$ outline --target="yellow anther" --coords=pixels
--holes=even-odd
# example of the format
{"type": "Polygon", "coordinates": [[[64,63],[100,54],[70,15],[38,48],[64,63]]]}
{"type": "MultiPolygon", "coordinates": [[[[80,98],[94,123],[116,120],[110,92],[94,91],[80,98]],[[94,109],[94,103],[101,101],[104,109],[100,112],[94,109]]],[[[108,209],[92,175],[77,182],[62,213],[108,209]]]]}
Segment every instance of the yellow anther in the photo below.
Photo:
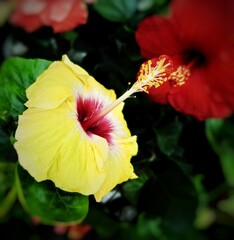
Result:
{"type": "Polygon", "coordinates": [[[175,86],[180,86],[184,85],[186,81],[190,75],[190,69],[185,66],[179,66],[176,71],[172,72],[170,75],[170,79],[172,80],[172,84],[175,86]]]}
{"type": "Polygon", "coordinates": [[[149,60],[141,65],[138,75],[137,80],[132,87],[136,92],[140,92],[143,91],[147,93],[148,93],[148,89],[152,87],[153,85],[156,89],[157,88],[163,84],[164,82],[168,80],[168,73],[171,73],[172,64],[170,60],[165,56],[161,56],[158,60],[155,59],[149,60]]]}

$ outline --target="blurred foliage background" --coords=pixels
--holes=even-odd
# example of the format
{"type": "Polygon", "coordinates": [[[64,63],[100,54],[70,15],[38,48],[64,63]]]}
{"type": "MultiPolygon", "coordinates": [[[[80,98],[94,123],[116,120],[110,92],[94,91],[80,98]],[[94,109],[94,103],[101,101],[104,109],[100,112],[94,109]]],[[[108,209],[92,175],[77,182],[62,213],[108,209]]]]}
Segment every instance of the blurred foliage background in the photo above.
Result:
{"type": "MultiPolygon", "coordinates": [[[[16,197],[15,188],[15,166],[17,159],[16,153],[12,146],[12,139],[15,129],[15,120],[10,118],[0,125],[0,219],[1,239],[75,239],[100,240],[104,239],[171,240],[230,240],[234,238],[234,117],[222,120],[213,119],[202,122],[177,112],[169,106],[164,106],[153,103],[143,94],[138,94],[135,98],[131,98],[126,101],[124,111],[125,117],[132,134],[138,136],[139,154],[131,160],[139,179],[121,184],[114,190],[108,198],[100,203],[96,203],[92,197],[89,198],[89,209],[87,215],[82,224],[91,227],[87,234],[82,235],[81,230],[62,232],[56,231],[54,226],[39,223],[28,213],[22,205],[22,201],[16,197]]],[[[87,24],[78,27],[70,31],[56,34],[48,27],[44,27],[33,33],[29,33],[6,22],[0,29],[1,62],[13,56],[19,56],[27,59],[42,58],[50,61],[59,60],[63,54],[67,54],[72,61],[80,65],[106,87],[114,89],[119,97],[127,89],[129,81],[134,83],[140,64],[144,61],[135,40],[135,31],[138,24],[144,17],[153,14],[164,14],[168,12],[169,0],[99,0],[94,4],[89,6],[89,18],[87,24]]],[[[18,169],[23,180],[23,188],[27,189],[28,178],[22,169],[18,169]]],[[[30,194],[31,203],[37,203],[30,194]]],[[[61,208],[59,204],[55,203],[54,208],[61,208]]],[[[3,114],[0,119],[5,119],[3,114]]]]}

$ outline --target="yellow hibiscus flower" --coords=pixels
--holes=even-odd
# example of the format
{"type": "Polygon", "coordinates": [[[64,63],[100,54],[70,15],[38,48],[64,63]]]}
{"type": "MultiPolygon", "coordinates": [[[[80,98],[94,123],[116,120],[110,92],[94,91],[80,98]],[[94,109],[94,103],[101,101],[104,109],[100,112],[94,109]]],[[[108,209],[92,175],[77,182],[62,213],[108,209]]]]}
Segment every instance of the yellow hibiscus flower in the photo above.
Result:
{"type": "Polygon", "coordinates": [[[19,117],[19,121],[15,136],[16,140],[15,147],[18,154],[19,162],[37,181],[52,180],[58,188],[71,192],[78,192],[84,195],[93,195],[98,202],[118,184],[137,177],[130,162],[131,157],[137,154],[138,148],[136,141],[136,136],[132,136],[122,115],[123,101],[132,94],[138,92],[147,92],[150,87],[159,87],[171,77],[174,71],[172,62],[167,56],[163,56],[158,59],[153,59],[143,63],[138,74],[137,80],[130,89],[117,99],[113,90],[109,90],[100,84],[83,69],[70,61],[67,56],[63,56],[62,61],[57,61],[51,64],[26,91],[28,100],[26,104],[27,110],[19,117]]]}
{"type": "Polygon", "coordinates": [[[15,134],[16,142],[14,146],[17,151],[20,165],[28,171],[37,181],[52,180],[58,188],[70,192],[78,192],[84,195],[89,195],[93,194],[96,200],[99,201],[118,184],[137,177],[130,162],[131,157],[137,154],[138,147],[136,141],[136,136],[132,136],[122,115],[123,103],[121,103],[109,112],[101,115],[99,113],[103,109],[112,104],[116,99],[114,91],[107,89],[99,83],[84,70],[70,61],[67,56],[63,56],[62,61],[55,61],[48,67],[26,91],[28,100],[25,104],[27,108],[19,118],[18,127],[15,134]]]}

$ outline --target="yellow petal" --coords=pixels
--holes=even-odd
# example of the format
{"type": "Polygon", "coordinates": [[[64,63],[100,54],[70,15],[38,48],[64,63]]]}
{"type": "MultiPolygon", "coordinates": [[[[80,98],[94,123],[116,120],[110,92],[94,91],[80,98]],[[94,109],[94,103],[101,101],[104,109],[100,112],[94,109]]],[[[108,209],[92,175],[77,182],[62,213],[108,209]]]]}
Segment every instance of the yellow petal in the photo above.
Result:
{"type": "Polygon", "coordinates": [[[106,174],[102,167],[107,158],[108,150],[108,146],[106,140],[100,137],[92,139],[84,132],[77,120],[75,114],[70,112],[70,108],[65,103],[55,110],[44,110],[34,108],[26,110],[19,120],[19,125],[16,132],[16,140],[15,147],[19,157],[19,161],[22,166],[38,181],[49,179],[53,181],[55,185],[64,190],[74,192],[79,192],[86,195],[95,193],[104,180],[106,174]]]}
{"type": "Polygon", "coordinates": [[[134,172],[132,164],[130,162],[131,158],[136,155],[138,150],[138,146],[136,140],[136,136],[132,136],[127,126],[126,122],[122,113],[122,109],[124,104],[121,104],[106,116],[112,124],[113,128],[111,135],[112,140],[109,149],[108,159],[105,164],[105,168],[107,173],[105,180],[99,190],[94,194],[96,201],[100,202],[102,198],[118,184],[119,184],[130,179],[138,178],[134,172]]]}
{"type": "Polygon", "coordinates": [[[84,82],[88,79],[87,78],[91,77],[84,69],[70,61],[68,57],[65,55],[62,56],[62,61],[70,71],[74,72],[73,73],[77,78],[78,79],[83,82],[84,82]]]}
{"type": "Polygon", "coordinates": [[[52,109],[57,107],[68,98],[72,96],[72,90],[76,84],[81,84],[76,81],[73,73],[61,62],[55,62],[50,65],[48,69],[43,72],[38,78],[35,83],[30,86],[26,91],[27,97],[29,99],[25,105],[28,107],[34,107],[46,109],[52,109]],[[68,79],[65,82],[64,79],[68,79]]]}
{"type": "Polygon", "coordinates": [[[94,194],[96,201],[100,202],[102,198],[118,184],[119,184],[130,179],[138,178],[134,172],[133,167],[130,162],[131,157],[135,155],[136,155],[137,151],[136,136],[133,137],[128,138],[130,139],[125,139],[116,143],[115,148],[110,150],[109,153],[108,159],[105,164],[105,168],[107,169],[107,174],[105,180],[99,190],[94,194]]]}
{"type": "Polygon", "coordinates": [[[64,140],[59,150],[58,156],[60,156],[50,169],[48,173],[48,178],[55,182],[56,186],[66,191],[73,192],[78,192],[83,194],[88,195],[92,194],[98,190],[105,179],[106,173],[103,168],[104,163],[107,159],[108,145],[104,138],[97,137],[100,139],[90,140],[86,134],[81,134],[73,133],[69,138],[64,140]]]}

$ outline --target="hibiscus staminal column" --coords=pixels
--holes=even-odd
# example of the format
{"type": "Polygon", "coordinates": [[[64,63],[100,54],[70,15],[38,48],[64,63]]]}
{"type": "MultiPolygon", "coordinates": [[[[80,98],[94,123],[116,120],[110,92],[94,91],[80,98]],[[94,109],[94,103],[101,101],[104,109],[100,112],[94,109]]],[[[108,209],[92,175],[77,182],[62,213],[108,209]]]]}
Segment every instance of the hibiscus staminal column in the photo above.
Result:
{"type": "MultiPolygon", "coordinates": [[[[82,127],[86,130],[87,130],[94,125],[94,124],[105,116],[121,103],[133,94],[137,92],[144,92],[148,93],[148,89],[152,87],[153,85],[156,89],[157,88],[163,84],[165,82],[169,80],[172,73],[173,66],[172,61],[165,55],[163,55],[158,58],[156,58],[149,60],[141,65],[137,78],[137,80],[132,86],[129,90],[128,90],[121,96],[111,104],[103,109],[99,112],[95,114],[90,118],[86,120],[82,123],[82,127]]],[[[175,71],[175,77],[173,78],[177,78],[176,73],[175,71]]]]}

